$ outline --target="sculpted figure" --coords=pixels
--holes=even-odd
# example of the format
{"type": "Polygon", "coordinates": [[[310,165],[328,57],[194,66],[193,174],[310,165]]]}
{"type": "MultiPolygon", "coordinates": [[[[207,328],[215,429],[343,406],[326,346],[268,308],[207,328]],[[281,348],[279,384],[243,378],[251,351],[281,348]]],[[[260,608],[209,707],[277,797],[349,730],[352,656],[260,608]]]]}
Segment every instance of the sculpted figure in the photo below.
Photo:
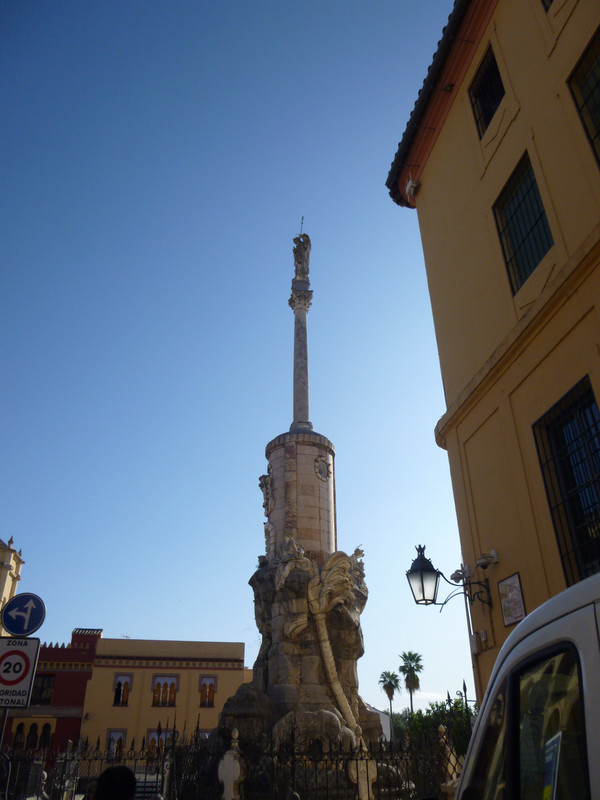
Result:
{"type": "Polygon", "coordinates": [[[295,272],[295,279],[308,280],[309,272],[309,265],[311,246],[310,237],[306,234],[301,234],[294,238],[294,248],[293,248],[295,272]]]}
{"type": "Polygon", "coordinates": [[[268,517],[274,507],[274,501],[272,489],[272,470],[269,465],[268,474],[259,477],[259,487],[263,494],[263,507],[265,516],[268,517]]]}
{"type": "Polygon", "coordinates": [[[283,588],[286,580],[290,572],[294,569],[299,569],[305,571],[311,571],[311,561],[304,554],[304,548],[296,539],[292,532],[284,531],[284,541],[281,550],[280,562],[277,567],[275,586],[277,590],[283,588]]]}

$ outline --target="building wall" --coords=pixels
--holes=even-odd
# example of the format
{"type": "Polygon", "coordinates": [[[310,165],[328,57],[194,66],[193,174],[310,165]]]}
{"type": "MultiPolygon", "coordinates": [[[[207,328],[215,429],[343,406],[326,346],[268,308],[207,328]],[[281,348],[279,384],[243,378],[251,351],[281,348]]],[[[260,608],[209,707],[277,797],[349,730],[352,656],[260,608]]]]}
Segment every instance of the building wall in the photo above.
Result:
{"type": "Polygon", "coordinates": [[[69,741],[75,743],[79,735],[87,683],[91,677],[96,643],[101,635],[100,629],[74,629],[69,645],[42,644],[40,648],[30,707],[22,709],[14,709],[9,712],[3,743],[10,746],[19,745],[19,738],[23,738],[26,745],[28,736],[34,736],[35,730],[40,738],[46,728],[50,738],[45,745],[61,751],[67,746],[69,741]],[[46,692],[41,691],[42,681],[48,686],[46,692]],[[14,738],[22,730],[21,737],[14,738]]]}
{"type": "MultiPolygon", "coordinates": [[[[24,562],[21,556],[21,552],[16,550],[13,546],[13,540],[11,537],[7,543],[0,539],[0,612],[6,604],[17,592],[18,583],[20,580],[20,572],[24,562]]],[[[0,636],[5,636],[8,634],[0,624],[0,636]]]]}
{"type": "Polygon", "coordinates": [[[101,750],[109,746],[111,737],[124,750],[150,745],[160,724],[163,740],[175,724],[179,734],[191,735],[197,727],[203,733],[215,728],[224,702],[236,691],[240,684],[250,679],[250,671],[244,669],[244,643],[183,642],[118,639],[103,639],[98,643],[92,677],[86,694],[81,733],[93,746],[99,742],[101,750]],[[126,698],[114,694],[119,676],[122,684],[129,682],[126,698]],[[165,696],[161,695],[164,682],[170,686],[165,696]],[[156,694],[156,683],[161,683],[160,693],[156,694]],[[207,686],[204,694],[201,690],[202,682],[207,686]],[[171,683],[176,688],[171,695],[171,683]]]}
{"type": "Polygon", "coordinates": [[[548,42],[548,19],[540,0],[502,0],[485,30],[422,174],[417,205],[447,403],[450,408],[496,350],[526,316],[545,286],[595,231],[599,221],[600,190],[597,165],[566,82],[598,23],[598,5],[590,0],[572,3],[573,12],[554,44],[548,42]],[[526,284],[513,298],[509,285],[492,208],[504,184],[525,150],[529,151],[555,244],[526,284]],[[507,93],[483,139],[479,140],[468,95],[468,87],[491,41],[507,93]]]}
{"type": "Polygon", "coordinates": [[[493,609],[476,602],[471,608],[475,670],[479,693],[484,689],[499,649],[511,629],[502,612],[499,581],[519,573],[526,613],[567,586],[531,426],[585,376],[589,376],[596,398],[600,397],[600,169],[567,84],[570,75],[600,24],[600,4],[592,0],[555,0],[547,13],[541,0],[480,1],[470,4],[492,10],[479,29],[456,38],[449,60],[466,66],[419,176],[420,186],[416,199],[447,407],[436,429],[437,442],[448,450],[464,561],[476,580],[489,579],[493,609]],[[525,151],[529,154],[554,243],[519,291],[512,293],[492,207],[525,151]],[[491,43],[506,93],[481,140],[476,129],[468,89],[491,43]],[[495,548],[500,559],[485,571],[474,567],[478,558],[495,548]]]}
{"type": "Polygon", "coordinates": [[[235,693],[241,683],[251,681],[251,670],[244,668],[244,643],[176,642],[153,640],[102,639],[100,629],[74,629],[69,645],[41,645],[31,704],[27,709],[10,709],[4,737],[4,745],[34,748],[45,746],[61,751],[81,738],[103,750],[109,746],[110,732],[122,731],[120,746],[126,749],[150,744],[149,732],[158,730],[159,722],[165,739],[167,729],[192,734],[196,728],[205,733],[215,728],[224,702],[235,693]],[[153,685],[160,676],[174,680],[176,692],[171,706],[167,693],[166,705],[154,705],[153,685]],[[130,676],[131,684],[125,697],[122,689],[119,697],[115,693],[115,676],[130,676]],[[41,692],[43,681],[49,681],[50,690],[41,692]],[[205,692],[201,690],[202,683],[206,684],[205,692]],[[211,682],[215,692],[208,687],[211,682]],[[41,742],[43,731],[46,738],[41,742]]]}

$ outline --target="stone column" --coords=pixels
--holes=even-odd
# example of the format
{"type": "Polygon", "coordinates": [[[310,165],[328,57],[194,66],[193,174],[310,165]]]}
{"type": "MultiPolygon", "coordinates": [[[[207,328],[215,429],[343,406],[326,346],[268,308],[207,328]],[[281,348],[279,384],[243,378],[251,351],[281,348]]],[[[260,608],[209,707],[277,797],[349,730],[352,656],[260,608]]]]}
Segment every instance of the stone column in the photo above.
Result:
{"type": "Polygon", "coordinates": [[[293,279],[292,284],[292,294],[288,303],[294,312],[295,323],[294,328],[294,356],[293,379],[293,421],[290,427],[291,432],[309,431],[313,429],[309,413],[308,349],[307,336],[307,315],[312,299],[312,291],[308,289],[308,280],[301,280],[293,279]]]}

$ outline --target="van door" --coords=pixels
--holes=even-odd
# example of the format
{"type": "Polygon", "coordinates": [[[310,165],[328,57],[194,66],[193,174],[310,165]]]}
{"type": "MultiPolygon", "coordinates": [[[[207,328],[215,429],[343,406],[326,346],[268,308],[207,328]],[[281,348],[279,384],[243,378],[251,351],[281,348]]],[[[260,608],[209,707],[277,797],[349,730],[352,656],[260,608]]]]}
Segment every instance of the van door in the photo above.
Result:
{"type": "Polygon", "coordinates": [[[463,800],[573,800],[588,800],[592,797],[600,797],[600,764],[594,753],[590,754],[590,746],[599,740],[600,710],[596,685],[600,667],[600,655],[594,608],[587,606],[550,623],[521,641],[507,654],[488,694],[474,732],[457,794],[463,800]]]}

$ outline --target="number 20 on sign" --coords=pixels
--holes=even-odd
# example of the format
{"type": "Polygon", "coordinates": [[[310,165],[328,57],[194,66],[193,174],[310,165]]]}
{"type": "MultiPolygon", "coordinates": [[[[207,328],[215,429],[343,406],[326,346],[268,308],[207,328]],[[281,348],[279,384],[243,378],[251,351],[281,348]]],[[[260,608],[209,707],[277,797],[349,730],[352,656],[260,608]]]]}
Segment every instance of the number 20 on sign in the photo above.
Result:
{"type": "Polygon", "coordinates": [[[0,683],[7,686],[12,686],[24,679],[22,678],[29,674],[30,668],[30,661],[27,655],[23,652],[19,650],[10,650],[0,657],[0,683]]]}

